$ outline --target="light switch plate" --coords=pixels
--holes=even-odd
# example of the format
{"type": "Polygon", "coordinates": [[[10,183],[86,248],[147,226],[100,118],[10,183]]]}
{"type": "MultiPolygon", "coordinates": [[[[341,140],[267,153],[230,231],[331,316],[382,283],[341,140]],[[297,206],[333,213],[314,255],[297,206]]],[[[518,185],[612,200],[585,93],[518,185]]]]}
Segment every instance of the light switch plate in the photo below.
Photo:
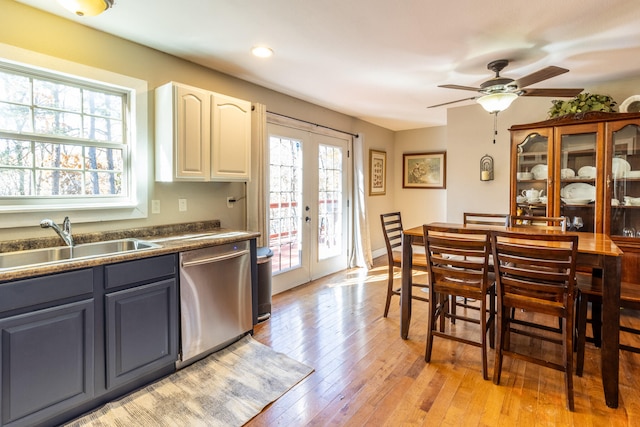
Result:
{"type": "Polygon", "coordinates": [[[151,203],[151,213],[154,214],[159,214],[160,212],[160,201],[158,200],[152,200],[151,203]]]}
{"type": "Polygon", "coordinates": [[[182,211],[187,211],[187,199],[179,199],[178,201],[178,205],[179,211],[184,212],[182,211]]]}

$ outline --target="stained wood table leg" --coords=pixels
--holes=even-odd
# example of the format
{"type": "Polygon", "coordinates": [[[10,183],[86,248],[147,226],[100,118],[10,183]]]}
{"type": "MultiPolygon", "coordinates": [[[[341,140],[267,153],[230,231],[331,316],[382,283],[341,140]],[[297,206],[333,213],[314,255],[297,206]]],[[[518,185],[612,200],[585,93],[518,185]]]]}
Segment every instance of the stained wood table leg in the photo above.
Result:
{"type": "Polygon", "coordinates": [[[401,316],[400,321],[401,339],[407,339],[411,317],[411,304],[412,300],[411,296],[412,292],[412,245],[413,237],[403,233],[402,254],[401,283],[401,316]]]}
{"type": "Polygon", "coordinates": [[[603,305],[602,312],[603,320],[602,329],[606,332],[602,334],[601,361],[601,367],[603,387],[607,406],[613,408],[618,408],[619,380],[619,354],[620,294],[621,257],[614,257],[606,256],[604,260],[603,283],[603,305]]]}

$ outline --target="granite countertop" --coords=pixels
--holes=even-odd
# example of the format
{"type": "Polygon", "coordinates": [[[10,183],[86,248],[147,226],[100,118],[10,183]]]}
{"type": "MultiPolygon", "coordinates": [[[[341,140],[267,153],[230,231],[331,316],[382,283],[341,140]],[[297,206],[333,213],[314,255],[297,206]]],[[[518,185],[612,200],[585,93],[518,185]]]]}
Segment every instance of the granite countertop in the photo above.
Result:
{"type": "MultiPolygon", "coordinates": [[[[144,258],[192,250],[256,238],[260,236],[259,232],[221,228],[219,221],[209,221],[150,227],[74,235],[74,244],[79,244],[129,238],[134,238],[155,243],[161,247],[66,261],[58,261],[51,263],[7,269],[0,268],[0,282],[29,277],[45,275],[83,268],[144,258]]],[[[7,252],[60,246],[61,241],[57,235],[53,238],[35,239],[26,239],[0,242],[0,252],[7,252]]]]}

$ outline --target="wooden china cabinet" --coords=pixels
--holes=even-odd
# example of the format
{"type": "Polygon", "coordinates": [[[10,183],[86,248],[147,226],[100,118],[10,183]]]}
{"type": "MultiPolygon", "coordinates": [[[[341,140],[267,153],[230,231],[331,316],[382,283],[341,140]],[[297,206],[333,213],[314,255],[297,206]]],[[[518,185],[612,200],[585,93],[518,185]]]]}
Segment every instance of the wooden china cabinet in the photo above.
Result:
{"type": "Polygon", "coordinates": [[[640,113],[613,113],[589,112],[528,124],[511,126],[511,160],[510,211],[511,215],[558,216],[567,216],[572,230],[608,233],[624,253],[622,271],[622,281],[640,283],[640,113]]]}

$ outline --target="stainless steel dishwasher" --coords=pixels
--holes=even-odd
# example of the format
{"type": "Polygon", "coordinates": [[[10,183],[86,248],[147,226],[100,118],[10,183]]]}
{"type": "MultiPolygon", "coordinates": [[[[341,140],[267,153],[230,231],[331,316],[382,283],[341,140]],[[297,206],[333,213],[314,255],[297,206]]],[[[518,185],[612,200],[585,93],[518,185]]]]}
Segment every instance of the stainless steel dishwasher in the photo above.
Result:
{"type": "Polygon", "coordinates": [[[181,344],[181,358],[175,365],[180,368],[234,342],[252,329],[252,301],[250,241],[242,241],[234,243],[189,251],[180,253],[181,344]]]}

